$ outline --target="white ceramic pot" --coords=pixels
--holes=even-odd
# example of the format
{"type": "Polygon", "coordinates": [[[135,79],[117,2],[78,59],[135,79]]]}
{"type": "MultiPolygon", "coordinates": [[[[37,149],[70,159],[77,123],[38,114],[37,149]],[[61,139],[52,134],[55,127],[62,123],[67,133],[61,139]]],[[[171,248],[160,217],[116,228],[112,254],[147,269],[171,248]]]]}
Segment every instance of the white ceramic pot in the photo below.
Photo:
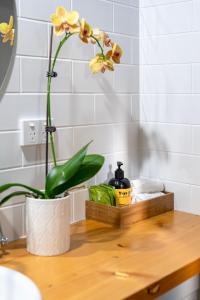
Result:
{"type": "Polygon", "coordinates": [[[53,199],[44,199],[26,198],[26,223],[27,245],[27,251],[33,254],[43,256],[52,256],[61,254],[69,250],[70,244],[70,201],[69,196],[63,198],[53,199]]]}

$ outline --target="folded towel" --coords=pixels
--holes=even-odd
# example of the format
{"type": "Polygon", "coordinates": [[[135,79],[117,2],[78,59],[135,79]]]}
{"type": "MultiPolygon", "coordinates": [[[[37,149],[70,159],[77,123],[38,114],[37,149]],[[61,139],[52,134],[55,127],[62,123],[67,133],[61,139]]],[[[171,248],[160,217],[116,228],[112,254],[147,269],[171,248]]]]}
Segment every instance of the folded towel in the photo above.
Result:
{"type": "Polygon", "coordinates": [[[165,188],[163,183],[158,181],[146,179],[139,179],[137,180],[132,180],[131,182],[131,186],[132,184],[134,194],[147,193],[161,192],[164,191],[165,188]]]}
{"type": "Polygon", "coordinates": [[[136,204],[138,202],[149,200],[153,198],[159,197],[165,194],[161,192],[156,192],[158,193],[144,193],[136,194],[135,196],[135,200],[136,204]]]}

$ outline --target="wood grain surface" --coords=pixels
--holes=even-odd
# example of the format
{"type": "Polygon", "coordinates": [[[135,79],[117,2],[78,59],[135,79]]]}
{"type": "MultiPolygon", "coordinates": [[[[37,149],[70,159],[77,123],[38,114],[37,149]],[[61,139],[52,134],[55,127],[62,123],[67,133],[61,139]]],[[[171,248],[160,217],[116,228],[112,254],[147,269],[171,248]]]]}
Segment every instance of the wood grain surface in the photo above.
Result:
{"type": "Polygon", "coordinates": [[[170,212],[139,222],[126,229],[115,228],[110,225],[90,220],[79,223],[72,226],[71,245],[71,250],[64,255],[56,257],[41,257],[28,254],[25,249],[25,241],[21,240],[9,244],[7,254],[0,258],[0,265],[17,270],[29,276],[38,286],[42,293],[44,300],[65,300],[72,299],[83,300],[88,299],[92,300],[147,299],[154,299],[187,279],[200,272],[200,216],[178,212],[170,212]]]}

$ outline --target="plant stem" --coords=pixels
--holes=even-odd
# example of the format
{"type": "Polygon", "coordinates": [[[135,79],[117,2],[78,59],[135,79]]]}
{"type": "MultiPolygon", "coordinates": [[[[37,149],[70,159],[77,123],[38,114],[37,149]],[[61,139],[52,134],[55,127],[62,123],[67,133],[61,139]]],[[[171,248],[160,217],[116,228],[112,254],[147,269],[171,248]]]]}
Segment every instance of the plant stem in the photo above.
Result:
{"type": "Polygon", "coordinates": [[[104,53],[104,52],[103,48],[100,43],[99,40],[92,35],[91,34],[91,38],[93,38],[97,43],[101,51],[103,56],[105,56],[104,53]]]}
{"type": "MultiPolygon", "coordinates": [[[[51,87],[52,77],[50,76],[48,77],[47,92],[47,106],[48,122],[48,126],[52,126],[51,107],[51,87]]],[[[73,33],[67,33],[63,39],[60,42],[56,51],[55,56],[53,60],[53,62],[51,66],[51,73],[55,72],[54,71],[54,70],[58,56],[62,47],[67,40],[73,35],[78,33],[79,32],[75,32],[73,33]]],[[[56,154],[55,149],[53,133],[51,131],[50,133],[50,142],[52,155],[53,159],[54,167],[57,166],[56,154]]],[[[91,37],[92,38],[96,41],[98,45],[101,50],[102,56],[105,57],[103,48],[97,38],[95,38],[92,34],[91,37]]]]}
{"type": "MultiPolygon", "coordinates": [[[[47,106],[48,122],[48,126],[52,126],[51,108],[51,87],[52,77],[50,76],[48,77],[47,92],[47,106]]],[[[64,44],[74,33],[68,33],[70,34],[66,34],[66,36],[61,40],[57,49],[56,52],[51,68],[51,74],[52,72],[53,74],[57,59],[61,49],[64,44]]],[[[50,141],[51,149],[53,160],[54,166],[57,166],[56,156],[55,149],[53,134],[54,133],[50,132],[50,141]]]]}

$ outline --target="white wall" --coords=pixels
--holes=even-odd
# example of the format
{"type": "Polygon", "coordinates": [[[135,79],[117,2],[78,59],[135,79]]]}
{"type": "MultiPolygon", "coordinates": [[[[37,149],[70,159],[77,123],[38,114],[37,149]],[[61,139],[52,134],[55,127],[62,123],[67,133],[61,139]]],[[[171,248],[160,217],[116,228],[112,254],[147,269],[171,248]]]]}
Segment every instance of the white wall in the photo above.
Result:
{"type": "MultiPolygon", "coordinates": [[[[140,140],[139,144],[140,152],[140,176],[145,177],[156,178],[164,181],[168,190],[175,192],[175,209],[200,215],[200,50],[200,0],[140,0],[141,7],[140,12],[140,116],[141,120],[139,134],[140,140]]],[[[196,292],[199,285],[199,278],[197,277],[166,295],[163,299],[177,300],[182,299],[198,299],[200,292],[196,292]]]]}
{"type": "Polygon", "coordinates": [[[176,197],[175,208],[179,210],[200,214],[200,141],[200,47],[200,0],[173,1],[169,0],[162,1],[158,0],[141,0],[140,21],[140,33],[141,37],[140,50],[140,93],[141,97],[140,108],[141,123],[140,136],[140,147],[143,151],[141,167],[141,175],[155,178],[159,178],[165,181],[168,189],[176,191],[176,197]]]}
{"type": "MultiPolygon", "coordinates": [[[[48,0],[38,1],[17,0],[18,14],[18,31],[17,54],[13,71],[6,93],[0,103],[0,185],[9,182],[22,182],[39,188],[43,188],[44,178],[44,148],[34,146],[21,148],[19,144],[19,120],[25,118],[36,118],[45,116],[46,78],[49,38],[49,15],[54,12],[57,5],[63,5],[69,9],[76,9],[93,26],[99,27],[108,32],[114,40],[120,43],[124,50],[124,54],[121,65],[116,67],[116,71],[92,76],[88,66],[88,60],[94,57],[95,52],[94,46],[84,44],[74,36],[68,44],[64,47],[57,65],[58,77],[54,79],[52,103],[53,117],[55,123],[58,127],[57,136],[57,152],[59,162],[67,159],[84,144],[94,138],[94,141],[90,148],[90,152],[102,153],[106,158],[106,163],[102,170],[92,182],[98,183],[106,180],[110,169],[108,165],[112,165],[112,172],[116,167],[116,160],[123,160],[127,176],[133,176],[138,174],[137,165],[137,143],[138,117],[137,113],[138,87],[139,42],[139,11],[137,1],[121,0],[115,1],[93,0],[62,0],[56,1],[48,0]],[[127,20],[127,15],[131,21],[127,20]]],[[[24,199],[20,197],[10,202],[8,207],[1,209],[1,216],[4,231],[10,239],[14,239],[24,234],[24,199]]],[[[84,218],[84,205],[83,201],[87,196],[86,191],[76,192],[72,197],[72,222],[79,220],[84,218]]],[[[55,39],[55,43],[59,41],[55,39]]]]}

